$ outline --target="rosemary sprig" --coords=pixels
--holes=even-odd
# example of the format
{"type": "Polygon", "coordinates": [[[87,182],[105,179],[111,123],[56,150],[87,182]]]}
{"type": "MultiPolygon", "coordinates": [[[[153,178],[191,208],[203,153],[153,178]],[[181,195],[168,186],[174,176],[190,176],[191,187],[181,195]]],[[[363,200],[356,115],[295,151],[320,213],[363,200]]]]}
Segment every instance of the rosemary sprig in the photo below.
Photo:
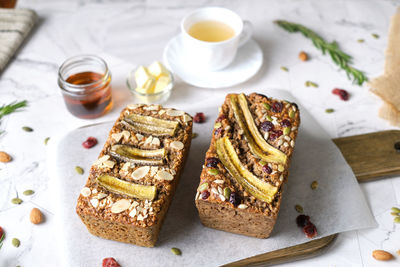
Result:
{"type": "Polygon", "coordinates": [[[27,106],[27,102],[25,99],[24,101],[16,102],[15,101],[7,105],[4,105],[0,107],[0,119],[4,116],[12,113],[18,110],[19,109],[27,106]]]}
{"type": "Polygon", "coordinates": [[[316,48],[322,51],[323,55],[324,54],[328,53],[335,64],[344,70],[345,70],[348,78],[359,85],[362,85],[366,81],[368,81],[368,79],[363,71],[356,69],[350,65],[352,61],[352,57],[348,54],[340,50],[336,41],[330,43],[326,42],[323,38],[313,31],[302,25],[282,20],[278,20],[274,22],[287,31],[292,33],[296,32],[300,32],[307,38],[311,40],[316,48]]]}

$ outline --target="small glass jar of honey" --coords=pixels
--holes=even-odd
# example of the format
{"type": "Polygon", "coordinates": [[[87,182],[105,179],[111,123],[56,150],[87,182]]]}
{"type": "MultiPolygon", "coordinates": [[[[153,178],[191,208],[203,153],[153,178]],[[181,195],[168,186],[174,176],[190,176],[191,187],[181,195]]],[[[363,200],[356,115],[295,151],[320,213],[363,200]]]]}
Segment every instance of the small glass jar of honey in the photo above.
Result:
{"type": "Polygon", "coordinates": [[[77,117],[85,119],[91,119],[99,117],[111,110],[112,106],[111,78],[111,74],[105,61],[97,56],[89,55],[83,55],[81,56],[76,56],[68,59],[60,66],[58,74],[58,81],[66,106],[70,113],[77,117]]]}

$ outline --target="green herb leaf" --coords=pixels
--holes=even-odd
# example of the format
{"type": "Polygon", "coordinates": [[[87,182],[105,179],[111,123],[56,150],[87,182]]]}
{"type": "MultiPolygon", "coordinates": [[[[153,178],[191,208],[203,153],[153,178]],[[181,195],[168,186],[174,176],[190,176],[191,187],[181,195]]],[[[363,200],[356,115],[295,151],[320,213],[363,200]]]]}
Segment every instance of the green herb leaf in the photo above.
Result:
{"type": "Polygon", "coordinates": [[[25,99],[24,101],[16,102],[15,101],[7,105],[4,105],[0,107],[0,120],[3,116],[8,115],[18,110],[19,109],[27,106],[27,102],[25,99]]]}
{"type": "Polygon", "coordinates": [[[336,41],[330,43],[326,42],[323,38],[316,33],[310,29],[302,25],[282,20],[278,20],[274,22],[287,31],[291,33],[299,32],[303,34],[306,38],[310,39],[316,48],[320,50],[324,54],[328,53],[333,62],[346,72],[348,78],[353,80],[354,83],[361,85],[368,80],[364,72],[354,68],[350,66],[351,60],[352,62],[352,57],[341,50],[340,49],[336,41]]]}

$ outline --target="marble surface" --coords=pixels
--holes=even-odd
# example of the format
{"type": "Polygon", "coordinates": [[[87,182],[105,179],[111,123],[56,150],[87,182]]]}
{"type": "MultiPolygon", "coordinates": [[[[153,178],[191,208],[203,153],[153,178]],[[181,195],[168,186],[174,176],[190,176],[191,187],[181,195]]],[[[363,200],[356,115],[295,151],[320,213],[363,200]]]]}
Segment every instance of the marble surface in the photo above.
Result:
{"type": "MultiPolygon", "coordinates": [[[[111,71],[118,68],[128,71],[132,65],[149,62],[162,58],[163,49],[167,42],[179,32],[179,21],[189,11],[202,6],[226,6],[254,24],[254,38],[264,50],[264,64],[258,74],[246,83],[231,88],[210,90],[196,88],[178,81],[167,105],[185,109],[195,100],[197,104],[206,103],[209,98],[222,99],[227,92],[256,91],[262,92],[263,88],[283,88],[292,92],[332,137],[345,136],[390,129],[388,123],[378,118],[377,113],[381,101],[369,92],[367,86],[354,86],[329,58],[320,54],[309,41],[297,34],[288,34],[275,26],[272,21],[279,18],[300,22],[313,28],[329,40],[337,40],[343,49],[353,55],[355,66],[365,71],[370,78],[382,74],[389,20],[400,1],[362,1],[358,0],[336,1],[287,0],[259,1],[213,1],[207,0],[192,2],[182,0],[160,1],[86,1],[20,0],[17,6],[35,9],[40,17],[40,23],[32,35],[0,77],[0,104],[26,99],[30,102],[26,110],[4,118],[1,122],[0,129],[7,132],[0,137],[0,149],[8,152],[15,158],[11,163],[0,165],[0,225],[5,229],[7,237],[0,251],[0,266],[55,266],[58,262],[58,230],[55,223],[57,215],[52,179],[47,173],[46,154],[48,149],[42,141],[47,137],[54,137],[79,126],[97,122],[113,120],[124,105],[134,100],[126,88],[124,75],[113,77],[113,92],[115,107],[108,115],[96,120],[80,120],[69,114],[63,103],[56,81],[58,67],[67,57],[82,53],[107,54],[123,59],[110,64],[111,71]],[[29,213],[32,207],[39,207],[47,218],[43,225],[32,225],[29,221],[29,213]],[[348,102],[341,101],[330,92],[335,87],[345,88],[352,94],[348,102]],[[305,63],[299,61],[297,57],[300,50],[307,51],[313,59],[305,63]],[[18,194],[25,202],[16,207],[9,200],[18,194]],[[304,87],[306,79],[319,83],[319,88],[304,87]],[[11,244],[12,237],[18,237],[21,241],[20,248],[14,248],[11,244]],[[25,189],[35,189],[35,195],[28,197],[21,195],[25,189]],[[30,126],[35,130],[29,134],[21,130],[21,126],[30,126]],[[327,108],[335,108],[335,112],[329,115],[323,111],[327,108]],[[291,71],[283,73],[279,66],[287,66],[291,71]],[[379,39],[372,38],[371,33],[379,33],[379,39]],[[358,43],[357,39],[365,39],[365,43],[358,43]]],[[[378,181],[365,183],[361,187],[379,224],[377,228],[343,233],[326,253],[313,259],[283,265],[293,266],[398,266],[400,256],[391,262],[383,263],[375,261],[370,255],[373,249],[384,249],[393,253],[400,248],[400,234],[399,225],[394,225],[389,208],[400,205],[400,176],[378,181]]]]}

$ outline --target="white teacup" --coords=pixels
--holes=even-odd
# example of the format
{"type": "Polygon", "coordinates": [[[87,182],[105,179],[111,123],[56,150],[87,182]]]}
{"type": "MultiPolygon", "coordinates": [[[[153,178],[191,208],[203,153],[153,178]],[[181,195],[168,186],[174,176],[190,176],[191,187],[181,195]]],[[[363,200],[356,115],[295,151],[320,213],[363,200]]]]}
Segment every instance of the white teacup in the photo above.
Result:
{"type": "Polygon", "coordinates": [[[222,69],[230,64],[235,58],[238,48],[249,40],[252,34],[252,24],[248,21],[243,21],[239,15],[228,9],[219,7],[206,7],[194,11],[183,18],[181,24],[183,51],[184,55],[191,67],[195,67],[200,70],[210,71],[214,71],[222,69]],[[220,21],[233,29],[234,33],[233,37],[224,41],[216,42],[209,42],[200,40],[193,37],[189,34],[189,29],[196,23],[209,20],[220,21]]]}

